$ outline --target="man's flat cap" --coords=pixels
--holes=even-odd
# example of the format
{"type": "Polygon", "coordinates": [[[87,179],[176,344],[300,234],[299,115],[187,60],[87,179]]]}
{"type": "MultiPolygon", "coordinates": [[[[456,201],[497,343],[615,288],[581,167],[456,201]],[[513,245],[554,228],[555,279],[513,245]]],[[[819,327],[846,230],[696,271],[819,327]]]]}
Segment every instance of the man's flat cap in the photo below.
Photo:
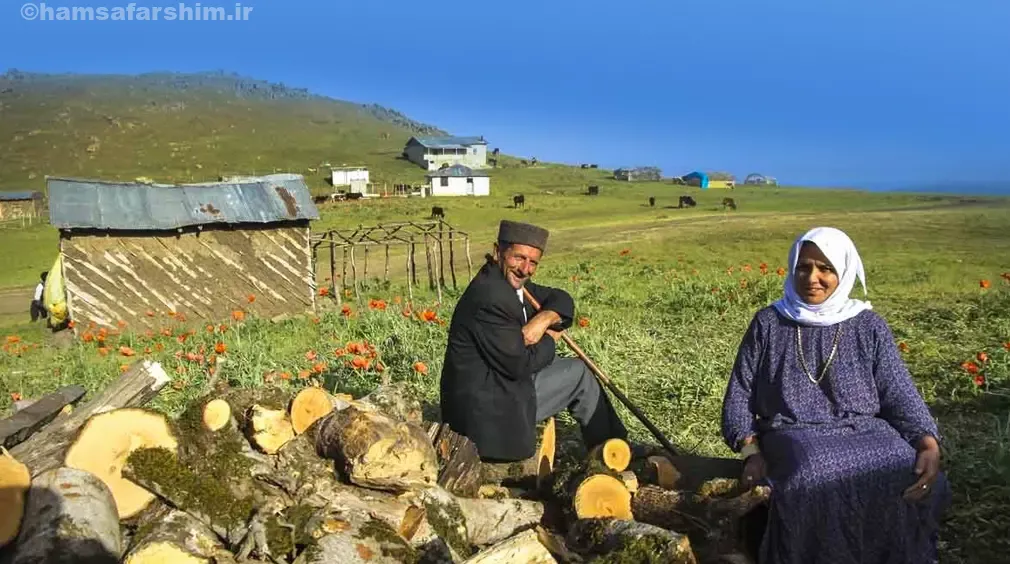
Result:
{"type": "Polygon", "coordinates": [[[505,220],[501,220],[498,235],[498,241],[507,243],[527,245],[538,248],[544,253],[546,249],[546,245],[549,233],[546,229],[530,224],[505,220]]]}

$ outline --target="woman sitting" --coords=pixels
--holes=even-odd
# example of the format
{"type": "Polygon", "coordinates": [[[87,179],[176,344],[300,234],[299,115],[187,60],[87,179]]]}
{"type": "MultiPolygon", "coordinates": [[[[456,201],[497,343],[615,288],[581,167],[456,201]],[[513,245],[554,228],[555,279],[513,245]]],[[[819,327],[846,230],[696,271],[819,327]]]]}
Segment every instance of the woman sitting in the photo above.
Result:
{"type": "Polygon", "coordinates": [[[740,346],[723,401],[722,433],[729,447],[745,456],[742,484],[751,485],[762,482],[772,487],[769,516],[758,559],[760,563],[920,564],[937,562],[936,541],[939,519],[949,501],[949,486],[940,468],[939,432],[899,353],[888,323],[865,302],[848,297],[858,277],[866,292],[863,264],[851,239],[840,230],[824,227],[809,231],[797,239],[791,248],[783,298],[755,314],[740,346]]]}

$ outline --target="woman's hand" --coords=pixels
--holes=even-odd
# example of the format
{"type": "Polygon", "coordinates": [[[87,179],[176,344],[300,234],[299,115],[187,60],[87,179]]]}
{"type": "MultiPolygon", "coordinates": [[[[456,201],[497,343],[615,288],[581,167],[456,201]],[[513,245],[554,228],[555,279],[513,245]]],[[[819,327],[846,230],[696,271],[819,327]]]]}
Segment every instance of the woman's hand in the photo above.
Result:
{"type": "Polygon", "coordinates": [[[920,440],[917,446],[917,456],[914,470],[919,477],[917,481],[904,492],[904,499],[911,502],[915,502],[921,500],[930,492],[939,472],[940,460],[940,452],[938,443],[933,436],[927,435],[920,440]]]}
{"type": "Polygon", "coordinates": [[[745,460],[741,480],[741,487],[748,489],[752,487],[766,476],[766,465],[762,454],[759,452],[750,456],[745,460]]]}

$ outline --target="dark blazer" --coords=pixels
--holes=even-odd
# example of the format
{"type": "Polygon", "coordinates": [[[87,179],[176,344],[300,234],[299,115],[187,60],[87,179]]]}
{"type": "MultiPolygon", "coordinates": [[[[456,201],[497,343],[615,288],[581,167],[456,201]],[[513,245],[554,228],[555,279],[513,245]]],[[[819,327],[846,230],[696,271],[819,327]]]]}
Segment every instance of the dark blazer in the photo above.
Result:
{"type": "MultiPolygon", "coordinates": [[[[524,324],[523,305],[497,264],[485,264],[470,283],[455,308],[452,317],[440,384],[440,403],[442,418],[454,431],[471,439],[476,444],[480,457],[501,460],[520,460],[534,456],[536,445],[536,398],[532,376],[555,360],[555,340],[545,333],[539,343],[526,347],[522,333],[524,324]]],[[[526,287],[544,309],[558,313],[563,319],[551,329],[560,330],[571,327],[574,314],[574,301],[567,292],[527,281],[526,287]]],[[[526,316],[531,320],[537,312],[529,303],[525,303],[526,316]]]]}

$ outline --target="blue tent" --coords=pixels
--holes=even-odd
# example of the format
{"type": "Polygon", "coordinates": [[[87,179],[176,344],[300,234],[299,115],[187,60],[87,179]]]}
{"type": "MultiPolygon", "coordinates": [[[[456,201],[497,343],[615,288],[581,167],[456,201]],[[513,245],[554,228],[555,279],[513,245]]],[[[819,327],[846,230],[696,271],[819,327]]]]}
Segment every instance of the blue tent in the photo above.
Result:
{"type": "Polygon", "coordinates": [[[704,189],[708,189],[709,179],[707,173],[695,171],[683,176],[682,178],[686,185],[690,185],[697,186],[704,189]]]}

